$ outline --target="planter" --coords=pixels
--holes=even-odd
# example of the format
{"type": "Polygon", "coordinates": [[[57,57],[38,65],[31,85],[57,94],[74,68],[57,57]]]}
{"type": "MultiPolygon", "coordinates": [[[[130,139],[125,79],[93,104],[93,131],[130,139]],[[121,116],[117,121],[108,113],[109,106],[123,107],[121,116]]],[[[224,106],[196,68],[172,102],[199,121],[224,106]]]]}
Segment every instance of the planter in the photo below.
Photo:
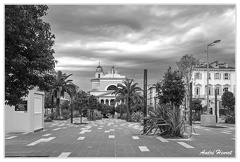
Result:
{"type": "Polygon", "coordinates": [[[52,122],[52,120],[50,119],[44,119],[44,122],[52,122]]]}
{"type": "Polygon", "coordinates": [[[207,115],[201,115],[201,126],[216,126],[216,116],[214,115],[209,115],[211,114],[207,115]]]}

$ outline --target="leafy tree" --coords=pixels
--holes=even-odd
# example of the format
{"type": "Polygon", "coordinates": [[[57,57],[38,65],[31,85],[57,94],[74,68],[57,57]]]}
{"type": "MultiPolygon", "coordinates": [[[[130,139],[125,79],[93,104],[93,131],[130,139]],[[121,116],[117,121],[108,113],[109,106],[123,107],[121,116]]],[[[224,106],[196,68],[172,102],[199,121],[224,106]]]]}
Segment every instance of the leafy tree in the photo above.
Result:
{"type": "MultiPolygon", "coordinates": [[[[45,96],[44,103],[45,106],[43,107],[47,108],[51,108],[52,106],[52,94],[49,92],[45,92],[45,96]]],[[[54,103],[53,107],[57,106],[55,104],[54,103]]]]}
{"type": "Polygon", "coordinates": [[[116,112],[119,113],[120,113],[120,118],[122,118],[122,114],[126,113],[127,107],[127,105],[122,103],[119,105],[117,105],[117,107],[115,109],[116,112]]]}
{"type": "Polygon", "coordinates": [[[70,108],[70,101],[67,100],[65,101],[61,104],[61,109],[63,110],[64,109],[69,110],[70,108]]]}
{"type": "Polygon", "coordinates": [[[225,111],[225,122],[228,123],[235,124],[235,98],[233,93],[229,91],[225,91],[222,96],[222,106],[224,107],[225,111]]]}
{"type": "Polygon", "coordinates": [[[136,85],[138,85],[138,83],[134,83],[134,81],[135,80],[126,78],[121,85],[121,83],[118,83],[117,86],[117,91],[116,89],[113,93],[117,96],[119,96],[119,99],[121,99],[125,101],[127,105],[127,121],[129,121],[130,117],[130,113],[131,101],[138,101],[140,98],[140,93],[137,92],[142,91],[142,89],[136,85]]]}
{"type": "MultiPolygon", "coordinates": [[[[194,67],[200,64],[200,61],[198,59],[194,58],[192,54],[191,55],[187,54],[185,55],[177,62],[176,63],[178,67],[179,72],[180,71],[184,78],[184,81],[186,85],[186,91],[185,96],[187,101],[189,101],[190,94],[189,90],[190,92],[190,82],[192,78],[192,74],[193,70],[194,67]]],[[[186,102],[186,104],[190,103],[188,102],[186,102]]],[[[187,105],[185,106],[189,107],[187,105]]]]}
{"type": "Polygon", "coordinates": [[[88,109],[100,109],[99,105],[100,107],[100,105],[98,100],[95,96],[91,95],[88,97],[88,106],[87,104],[88,109]]]}
{"type": "Polygon", "coordinates": [[[177,136],[182,136],[182,128],[183,124],[182,119],[180,113],[180,105],[181,105],[184,98],[185,90],[184,82],[183,82],[181,73],[177,70],[173,72],[170,66],[167,70],[167,71],[163,77],[164,79],[155,86],[159,87],[157,89],[160,102],[159,104],[161,105],[159,110],[163,116],[164,121],[169,124],[171,128],[167,133],[171,135],[172,137],[177,136]],[[166,106],[161,106],[164,105],[166,106]]]}
{"type": "Polygon", "coordinates": [[[203,110],[202,103],[201,105],[201,100],[199,99],[194,99],[192,102],[192,110],[195,110],[194,116],[195,120],[200,120],[200,115],[203,110]]]}
{"type": "Polygon", "coordinates": [[[202,100],[196,99],[192,101],[192,110],[199,111],[203,110],[202,109],[202,106],[201,101],[202,100]]]}
{"type": "Polygon", "coordinates": [[[171,104],[172,108],[176,107],[177,109],[181,105],[184,97],[185,92],[185,88],[181,73],[180,74],[178,70],[174,71],[173,72],[170,66],[167,70],[167,71],[163,77],[164,78],[162,81],[162,82],[156,84],[158,92],[158,95],[161,103],[165,104],[167,103],[171,104]]]}
{"type": "Polygon", "coordinates": [[[22,97],[27,96],[30,90],[38,86],[41,90],[48,91],[49,87],[53,80],[52,72],[54,71],[55,63],[56,62],[53,56],[54,51],[52,48],[54,41],[55,36],[50,32],[50,25],[42,20],[42,17],[46,15],[47,13],[48,6],[44,5],[5,5],[5,104],[11,105],[15,105],[21,101],[22,97]]]}
{"type": "Polygon", "coordinates": [[[229,91],[225,91],[222,96],[222,104],[224,108],[228,110],[233,111],[235,110],[235,98],[233,93],[229,91]]]}
{"type": "Polygon", "coordinates": [[[107,104],[102,104],[102,109],[101,113],[105,116],[107,116],[105,115],[112,112],[112,107],[107,104]]]}
{"type": "Polygon", "coordinates": [[[85,116],[87,113],[88,98],[88,94],[84,91],[81,90],[77,92],[75,96],[73,106],[74,104],[74,109],[79,111],[79,112],[81,119],[81,124],[82,122],[82,117],[83,113],[85,116]]]}

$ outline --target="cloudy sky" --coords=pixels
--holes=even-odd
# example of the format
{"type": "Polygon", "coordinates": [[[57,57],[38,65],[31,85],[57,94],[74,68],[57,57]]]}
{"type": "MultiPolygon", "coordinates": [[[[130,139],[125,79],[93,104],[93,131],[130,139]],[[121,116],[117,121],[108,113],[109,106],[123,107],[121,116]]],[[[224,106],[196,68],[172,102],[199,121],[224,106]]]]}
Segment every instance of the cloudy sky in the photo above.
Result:
{"type": "Polygon", "coordinates": [[[206,52],[207,45],[220,38],[221,42],[209,48],[209,55],[210,61],[218,60],[229,64],[235,67],[235,37],[236,33],[235,16],[235,5],[49,5],[48,15],[44,17],[44,21],[50,23],[52,32],[56,36],[54,48],[55,52],[54,56],[58,62],[56,66],[56,70],[60,70],[68,74],[74,74],[71,78],[75,84],[85,91],[91,90],[91,84],[90,79],[94,78],[94,73],[100,61],[105,73],[113,66],[123,75],[132,78],[142,86],[143,82],[143,73],[144,69],[148,69],[148,83],[155,83],[162,78],[166,69],[170,66],[175,69],[177,61],[185,54],[192,54],[201,60],[206,60],[206,52]]]}

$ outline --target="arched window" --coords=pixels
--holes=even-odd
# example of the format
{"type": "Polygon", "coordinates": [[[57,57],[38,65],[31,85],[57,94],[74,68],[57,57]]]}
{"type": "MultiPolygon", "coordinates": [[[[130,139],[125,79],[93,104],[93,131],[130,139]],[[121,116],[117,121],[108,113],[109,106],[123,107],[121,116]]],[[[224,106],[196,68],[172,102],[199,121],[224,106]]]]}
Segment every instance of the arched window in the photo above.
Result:
{"type": "Polygon", "coordinates": [[[117,87],[115,85],[111,85],[106,89],[109,90],[117,90],[117,87]]]}
{"type": "Polygon", "coordinates": [[[101,104],[104,104],[104,100],[102,98],[101,100],[101,104]]]}

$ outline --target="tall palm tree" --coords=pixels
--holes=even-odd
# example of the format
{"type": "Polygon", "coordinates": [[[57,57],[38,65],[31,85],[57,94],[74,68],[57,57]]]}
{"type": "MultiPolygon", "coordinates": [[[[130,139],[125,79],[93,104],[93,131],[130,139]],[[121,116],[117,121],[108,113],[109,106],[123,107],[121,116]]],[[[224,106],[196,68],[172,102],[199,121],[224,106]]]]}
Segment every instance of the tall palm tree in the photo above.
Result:
{"type": "Polygon", "coordinates": [[[127,121],[129,121],[130,115],[130,104],[132,100],[133,104],[135,100],[136,101],[141,98],[137,96],[141,95],[139,93],[139,91],[142,91],[142,89],[136,85],[138,85],[138,83],[134,83],[134,80],[132,79],[125,78],[127,79],[123,80],[122,85],[121,83],[117,84],[117,91],[116,89],[113,93],[120,99],[120,98],[124,100],[125,102],[126,100],[127,108],[127,121]]]}
{"type": "Polygon", "coordinates": [[[52,86],[52,91],[54,95],[57,99],[56,103],[57,109],[57,116],[60,117],[61,117],[60,100],[61,95],[63,98],[64,96],[64,92],[66,92],[71,96],[69,97],[73,97],[73,95],[76,90],[75,86],[72,84],[72,80],[68,80],[68,78],[73,74],[68,75],[67,76],[65,72],[64,74],[60,71],[58,71],[58,73],[55,79],[55,81],[52,86]]]}

